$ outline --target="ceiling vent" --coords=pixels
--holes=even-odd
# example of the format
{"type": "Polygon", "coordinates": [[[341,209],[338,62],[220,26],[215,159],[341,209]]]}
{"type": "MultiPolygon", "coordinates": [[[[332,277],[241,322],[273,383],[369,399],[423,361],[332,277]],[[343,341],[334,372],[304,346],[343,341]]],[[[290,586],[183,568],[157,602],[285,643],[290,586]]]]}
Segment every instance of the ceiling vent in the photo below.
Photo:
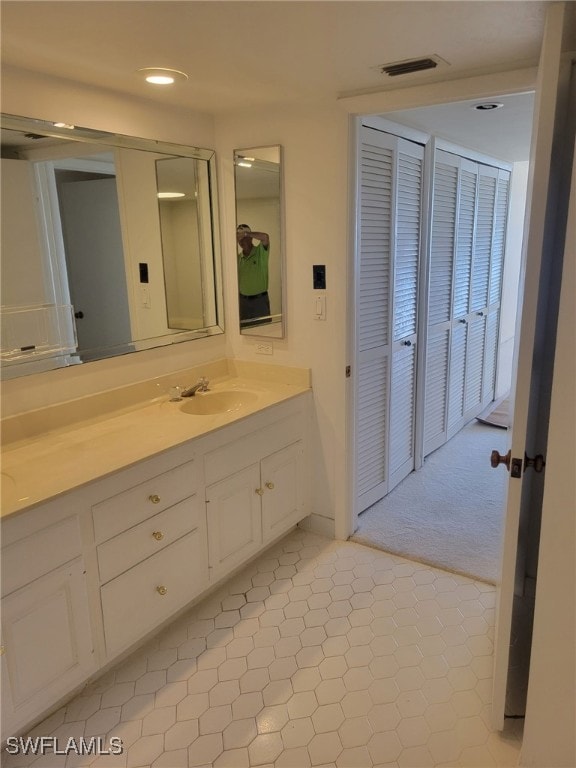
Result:
{"type": "Polygon", "coordinates": [[[377,69],[383,74],[392,77],[435,69],[440,64],[446,64],[448,63],[436,55],[432,55],[416,59],[412,59],[381,65],[377,69]]]}

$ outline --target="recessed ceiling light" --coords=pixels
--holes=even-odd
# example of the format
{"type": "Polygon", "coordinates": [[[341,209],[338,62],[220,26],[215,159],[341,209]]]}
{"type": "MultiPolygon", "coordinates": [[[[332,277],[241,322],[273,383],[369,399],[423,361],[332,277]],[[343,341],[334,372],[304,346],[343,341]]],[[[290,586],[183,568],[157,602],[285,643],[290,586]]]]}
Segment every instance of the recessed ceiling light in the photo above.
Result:
{"type": "Polygon", "coordinates": [[[184,81],[188,79],[188,75],[181,71],[168,68],[152,68],[148,67],[139,69],[138,71],[145,79],[149,83],[157,85],[170,85],[178,81],[184,81]]]}
{"type": "Polygon", "coordinates": [[[156,196],[160,199],[175,199],[185,197],[185,193],[179,192],[173,192],[167,191],[165,192],[158,192],[156,196]]]}
{"type": "Polygon", "coordinates": [[[504,105],[503,103],[493,102],[484,102],[486,103],[481,103],[473,105],[473,109],[480,111],[490,111],[498,109],[503,107],[504,105]]]}

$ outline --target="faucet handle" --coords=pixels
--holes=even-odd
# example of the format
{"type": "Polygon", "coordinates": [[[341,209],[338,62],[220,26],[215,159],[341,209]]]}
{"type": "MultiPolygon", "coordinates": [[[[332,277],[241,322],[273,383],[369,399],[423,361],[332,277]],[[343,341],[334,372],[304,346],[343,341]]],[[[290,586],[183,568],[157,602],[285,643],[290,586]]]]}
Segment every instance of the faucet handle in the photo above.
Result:
{"type": "Polygon", "coordinates": [[[201,388],[200,386],[201,391],[208,391],[209,387],[209,381],[206,377],[202,376],[200,379],[201,388]]]}

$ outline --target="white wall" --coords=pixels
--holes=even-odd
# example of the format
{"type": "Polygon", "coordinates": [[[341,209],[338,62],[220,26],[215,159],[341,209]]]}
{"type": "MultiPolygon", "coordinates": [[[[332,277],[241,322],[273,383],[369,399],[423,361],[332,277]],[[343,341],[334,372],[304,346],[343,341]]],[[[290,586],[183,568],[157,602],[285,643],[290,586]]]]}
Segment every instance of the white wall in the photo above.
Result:
{"type": "Polygon", "coordinates": [[[512,380],[514,343],[518,302],[518,289],[520,273],[523,235],[529,164],[527,161],[514,163],[511,180],[509,216],[506,237],[506,246],[502,288],[500,331],[495,396],[498,398],[509,393],[512,380]]]}
{"type": "Polygon", "coordinates": [[[1,305],[6,306],[41,304],[54,300],[46,287],[44,255],[39,238],[39,225],[35,214],[36,210],[33,173],[28,162],[14,159],[2,159],[1,186],[1,251],[3,255],[9,254],[12,258],[2,260],[1,305]]]}
{"type": "Polygon", "coordinates": [[[273,358],[256,355],[257,338],[239,335],[237,321],[227,327],[234,353],[237,358],[311,367],[315,406],[313,436],[314,522],[319,529],[333,534],[335,519],[346,520],[346,403],[345,396],[347,272],[348,253],[347,249],[348,183],[347,175],[348,119],[344,112],[335,106],[284,110],[280,108],[216,119],[216,132],[221,186],[223,249],[226,272],[226,304],[233,314],[238,312],[237,281],[230,268],[236,261],[233,149],[278,144],[283,146],[286,237],[285,241],[287,334],[285,339],[273,341],[273,358]],[[327,284],[327,321],[314,320],[312,269],[313,264],[326,264],[327,284]]]}

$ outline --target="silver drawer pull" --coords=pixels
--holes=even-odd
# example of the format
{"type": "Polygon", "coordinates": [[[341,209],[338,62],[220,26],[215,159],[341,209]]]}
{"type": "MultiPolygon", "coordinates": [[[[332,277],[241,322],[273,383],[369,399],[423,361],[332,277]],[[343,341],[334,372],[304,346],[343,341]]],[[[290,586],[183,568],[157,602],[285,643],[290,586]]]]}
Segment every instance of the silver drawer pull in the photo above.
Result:
{"type": "Polygon", "coordinates": [[[265,485],[269,490],[273,490],[274,488],[275,487],[273,482],[266,482],[265,485]]]}
{"type": "Polygon", "coordinates": [[[149,499],[152,503],[157,504],[160,502],[160,498],[158,495],[154,494],[153,494],[149,496],[149,499]]]}
{"type": "Polygon", "coordinates": [[[154,537],[157,541],[161,541],[164,537],[164,534],[160,531],[155,531],[152,533],[153,539],[154,537]]]}
{"type": "Polygon", "coordinates": [[[163,596],[167,594],[167,587],[163,586],[158,586],[157,585],[156,590],[159,594],[163,596]]]}

